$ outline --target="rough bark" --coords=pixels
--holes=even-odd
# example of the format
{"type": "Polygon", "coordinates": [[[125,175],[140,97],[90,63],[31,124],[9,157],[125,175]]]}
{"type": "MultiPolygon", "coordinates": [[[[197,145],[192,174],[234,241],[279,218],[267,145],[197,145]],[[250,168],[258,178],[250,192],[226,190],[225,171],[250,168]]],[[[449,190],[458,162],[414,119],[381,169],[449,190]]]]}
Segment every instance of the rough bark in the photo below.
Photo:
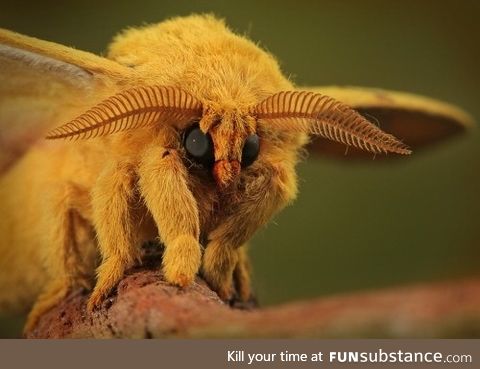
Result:
{"type": "Polygon", "coordinates": [[[356,293],[287,304],[281,306],[250,310],[235,309],[223,303],[212,290],[199,278],[193,286],[182,290],[163,281],[161,273],[153,269],[134,270],[121,281],[114,295],[107,299],[99,310],[89,315],[85,309],[88,294],[80,291],[73,292],[55,308],[43,316],[36,328],[26,335],[31,338],[145,338],[190,337],[324,337],[480,337],[480,278],[429,284],[363,293],[356,293]]]}

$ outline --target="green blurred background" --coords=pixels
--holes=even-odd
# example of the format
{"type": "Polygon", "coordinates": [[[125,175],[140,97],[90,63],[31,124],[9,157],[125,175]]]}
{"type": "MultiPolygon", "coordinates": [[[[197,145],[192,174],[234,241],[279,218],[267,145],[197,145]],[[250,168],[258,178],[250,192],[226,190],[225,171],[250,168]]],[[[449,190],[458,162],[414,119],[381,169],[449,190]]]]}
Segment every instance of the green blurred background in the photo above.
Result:
{"type": "MultiPolygon", "coordinates": [[[[405,159],[390,161],[353,162],[311,158],[299,167],[301,193],[297,201],[254,238],[251,249],[257,294],[262,304],[266,305],[318,296],[444,279],[459,278],[480,274],[480,147],[478,131],[474,130],[467,135],[405,159]]],[[[466,109],[478,120],[480,116],[479,92],[480,80],[480,2],[476,1],[310,1],[303,0],[289,1],[146,1],[16,1],[0,1],[0,27],[101,54],[112,37],[121,28],[160,21],[167,17],[195,12],[212,12],[226,19],[233,29],[248,36],[277,56],[285,73],[301,85],[343,84],[379,87],[413,92],[452,102],[466,109]]],[[[0,322],[0,337],[18,333],[21,319],[3,318],[0,322]]]]}

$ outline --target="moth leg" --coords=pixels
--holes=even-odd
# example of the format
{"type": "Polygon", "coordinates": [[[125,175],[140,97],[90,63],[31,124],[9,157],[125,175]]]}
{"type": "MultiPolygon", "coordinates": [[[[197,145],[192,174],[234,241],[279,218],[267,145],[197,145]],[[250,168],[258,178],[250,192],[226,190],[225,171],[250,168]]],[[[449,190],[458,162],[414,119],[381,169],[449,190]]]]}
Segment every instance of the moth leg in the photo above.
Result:
{"type": "Polygon", "coordinates": [[[135,200],[135,174],[133,166],[129,163],[123,162],[111,162],[101,173],[92,191],[93,220],[102,261],[97,270],[97,281],[86,308],[91,311],[98,306],[124,275],[125,270],[134,265],[135,261],[140,261],[140,248],[138,247],[137,236],[134,231],[131,207],[135,200]]]}
{"type": "Polygon", "coordinates": [[[157,226],[160,239],[165,246],[162,262],[162,266],[165,278],[168,282],[183,287],[192,283],[201,264],[201,247],[199,243],[199,215],[196,201],[187,185],[188,174],[180,156],[176,150],[153,146],[146,150],[139,168],[139,180],[140,188],[146,204],[157,226]]]}
{"type": "Polygon", "coordinates": [[[243,283],[239,292],[242,300],[247,301],[250,296],[250,289],[245,286],[250,285],[248,269],[245,264],[245,255],[238,254],[238,248],[249,240],[259,228],[265,224],[278,211],[295,198],[297,190],[296,179],[293,169],[286,164],[270,165],[264,164],[262,168],[243,179],[247,185],[239,195],[239,200],[231,205],[222,223],[208,235],[209,242],[205,250],[202,267],[202,273],[209,286],[216,291],[223,300],[231,300],[233,293],[232,276],[238,262],[240,263],[236,272],[243,283]]]}
{"type": "Polygon", "coordinates": [[[92,230],[85,219],[90,213],[88,192],[71,183],[52,188],[51,196],[48,200],[44,218],[48,222],[44,228],[52,232],[46,236],[52,246],[45,256],[47,270],[51,276],[51,278],[45,289],[35,303],[28,316],[25,331],[29,331],[34,327],[41,316],[57,304],[71,289],[79,287],[91,288],[91,271],[93,264],[91,249],[93,249],[92,230]]]}
{"type": "Polygon", "coordinates": [[[202,267],[202,275],[212,289],[217,292],[220,298],[225,301],[229,301],[233,296],[234,291],[233,284],[233,272],[238,261],[238,255],[235,248],[217,241],[210,241],[204,252],[202,267]]]}
{"type": "Polygon", "coordinates": [[[68,292],[70,287],[67,279],[63,279],[59,278],[52,281],[37,299],[33,307],[29,313],[27,319],[26,323],[24,327],[24,333],[31,331],[36,325],[41,316],[58,304],[66,295],[68,292]]]}
{"type": "Polygon", "coordinates": [[[238,248],[226,247],[223,244],[211,241],[205,250],[202,267],[202,274],[212,289],[216,291],[220,298],[225,301],[234,300],[242,302],[246,302],[252,299],[251,282],[251,269],[250,264],[246,250],[246,246],[242,246],[238,248]]]}
{"type": "Polygon", "coordinates": [[[246,245],[237,248],[237,262],[234,269],[233,274],[233,283],[238,297],[241,302],[245,302],[249,301],[252,297],[251,282],[251,267],[249,259],[247,253],[247,249],[246,245]]]}

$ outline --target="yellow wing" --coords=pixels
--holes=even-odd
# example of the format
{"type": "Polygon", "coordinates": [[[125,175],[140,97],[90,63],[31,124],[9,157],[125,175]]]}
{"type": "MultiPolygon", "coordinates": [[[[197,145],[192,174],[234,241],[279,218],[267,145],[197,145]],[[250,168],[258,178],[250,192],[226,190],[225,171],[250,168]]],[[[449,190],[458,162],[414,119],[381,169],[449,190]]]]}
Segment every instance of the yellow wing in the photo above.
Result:
{"type": "MultiPolygon", "coordinates": [[[[325,86],[321,87],[302,87],[298,89],[313,91],[330,96],[354,108],[371,121],[378,124],[383,131],[392,134],[410,147],[415,152],[422,148],[462,133],[474,125],[473,118],[467,113],[455,106],[433,99],[413,94],[372,88],[355,87],[325,86]]],[[[353,148],[349,148],[347,153],[344,145],[318,137],[310,145],[311,152],[321,155],[328,155],[347,158],[371,158],[372,154],[353,148]]]]}
{"type": "Polygon", "coordinates": [[[108,59],[61,45],[25,36],[6,30],[0,29],[0,173],[13,164],[30,146],[43,137],[48,130],[66,121],[83,109],[92,105],[101,97],[116,89],[117,84],[131,73],[130,69],[108,59]]]}

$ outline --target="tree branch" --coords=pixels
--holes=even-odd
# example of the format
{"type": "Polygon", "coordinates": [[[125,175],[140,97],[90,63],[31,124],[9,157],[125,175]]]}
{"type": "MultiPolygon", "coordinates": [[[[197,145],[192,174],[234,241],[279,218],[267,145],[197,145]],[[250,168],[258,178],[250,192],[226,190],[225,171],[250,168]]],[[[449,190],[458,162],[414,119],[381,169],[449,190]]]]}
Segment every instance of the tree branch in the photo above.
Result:
{"type": "Polygon", "coordinates": [[[222,302],[200,278],[192,286],[182,290],[163,281],[161,273],[156,270],[143,269],[133,271],[121,281],[114,296],[107,299],[99,310],[89,315],[85,310],[88,294],[77,291],[71,294],[55,308],[44,315],[35,329],[26,335],[30,338],[141,338],[174,337],[318,337],[324,338],[341,337],[480,337],[480,279],[446,282],[337,296],[248,311],[231,308],[222,302]]]}

